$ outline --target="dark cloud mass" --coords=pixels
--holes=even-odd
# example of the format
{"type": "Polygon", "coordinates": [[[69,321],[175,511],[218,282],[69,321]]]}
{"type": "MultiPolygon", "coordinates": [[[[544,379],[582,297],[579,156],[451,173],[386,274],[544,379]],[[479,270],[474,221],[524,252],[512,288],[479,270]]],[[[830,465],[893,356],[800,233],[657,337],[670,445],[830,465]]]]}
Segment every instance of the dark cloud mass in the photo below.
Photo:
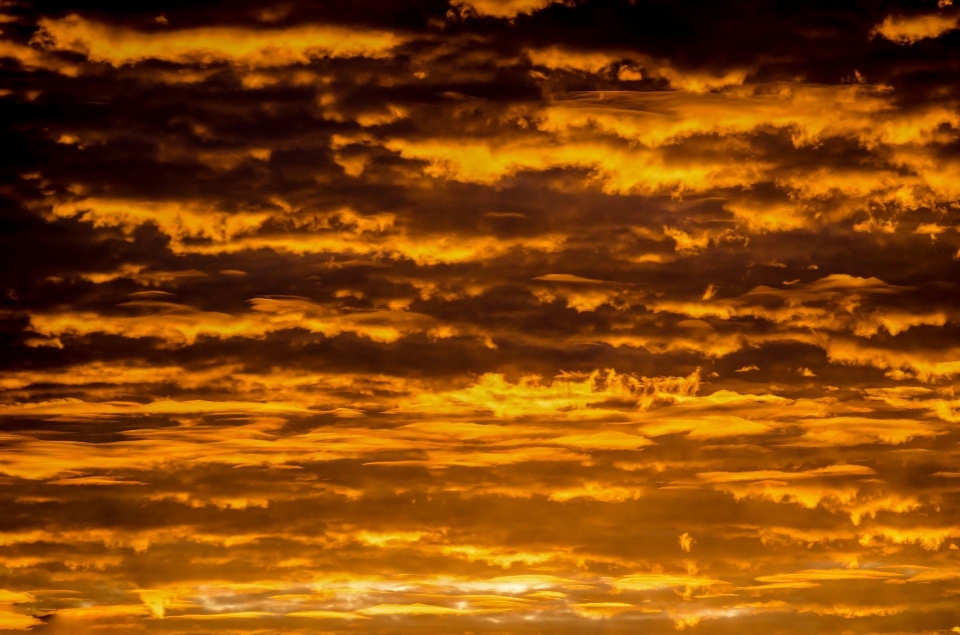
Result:
{"type": "Polygon", "coordinates": [[[502,0],[311,2],[83,2],[0,0],[0,406],[0,631],[45,634],[465,633],[942,634],[960,631],[960,288],[960,10],[948,0],[849,2],[502,0]]]}

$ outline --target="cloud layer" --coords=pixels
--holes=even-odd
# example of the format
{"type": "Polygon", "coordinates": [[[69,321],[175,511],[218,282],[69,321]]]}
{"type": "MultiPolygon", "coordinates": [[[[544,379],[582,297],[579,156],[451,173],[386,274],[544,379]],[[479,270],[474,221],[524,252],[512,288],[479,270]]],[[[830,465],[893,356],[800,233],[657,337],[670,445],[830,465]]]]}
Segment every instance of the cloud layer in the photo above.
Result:
{"type": "Polygon", "coordinates": [[[673,633],[947,633],[960,627],[960,431],[960,113],[956,77],[959,14],[951,2],[719,3],[519,0],[138,4],[121,9],[38,1],[0,3],[0,102],[4,124],[0,224],[0,631],[47,633],[673,633]]]}

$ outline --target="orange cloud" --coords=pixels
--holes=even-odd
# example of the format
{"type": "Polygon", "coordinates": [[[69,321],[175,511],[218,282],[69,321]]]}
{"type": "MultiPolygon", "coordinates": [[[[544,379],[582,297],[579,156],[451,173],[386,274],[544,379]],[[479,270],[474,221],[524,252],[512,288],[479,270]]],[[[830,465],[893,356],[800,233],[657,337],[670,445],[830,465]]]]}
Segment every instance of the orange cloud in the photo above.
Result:
{"type": "Polygon", "coordinates": [[[250,301],[252,311],[236,316],[218,312],[204,311],[188,306],[158,300],[132,300],[121,305],[142,314],[109,316],[90,313],[39,314],[31,316],[31,330],[52,339],[64,335],[85,335],[103,333],[131,338],[158,338],[171,345],[193,344],[202,336],[225,339],[235,337],[262,338],[267,334],[290,329],[301,329],[331,337],[347,332],[383,342],[391,342],[413,333],[428,333],[434,337],[451,337],[456,329],[438,324],[430,316],[404,311],[377,311],[341,313],[306,299],[280,297],[276,298],[255,298],[250,301]]]}
{"type": "Polygon", "coordinates": [[[934,38],[957,28],[959,19],[955,15],[935,14],[921,14],[913,16],[899,16],[891,15],[885,18],[881,24],[875,27],[874,32],[896,43],[904,45],[912,44],[923,39],[934,38]]]}
{"type": "MultiPolygon", "coordinates": [[[[411,400],[403,400],[393,412],[407,412],[428,413],[433,415],[490,412],[495,416],[516,418],[533,415],[549,415],[573,419],[597,419],[624,414],[621,410],[603,406],[609,400],[622,400],[631,402],[640,408],[648,407],[658,401],[678,400],[695,393],[699,385],[700,378],[698,373],[685,377],[648,378],[619,374],[611,369],[587,374],[562,373],[547,385],[539,376],[524,376],[516,383],[510,383],[501,375],[490,373],[481,376],[475,385],[465,389],[448,393],[439,392],[422,394],[411,400]]],[[[576,439],[608,442],[623,438],[615,434],[605,433],[599,436],[569,438],[572,444],[576,439]]]]}
{"type": "Polygon", "coordinates": [[[609,194],[664,194],[686,192],[701,192],[715,188],[750,186],[762,180],[764,172],[771,166],[756,162],[726,163],[703,157],[668,158],[662,151],[597,139],[560,141],[554,140],[536,140],[498,141],[429,139],[425,140],[390,139],[384,145],[405,158],[427,162],[425,173],[435,178],[490,185],[523,171],[545,171],[557,168],[587,169],[601,190],[609,194]]]}
{"type": "Polygon", "coordinates": [[[646,77],[654,77],[667,80],[673,89],[694,93],[703,93],[727,87],[741,85],[746,80],[747,72],[742,69],[734,69],[719,73],[714,73],[697,69],[679,69],[667,60],[657,60],[633,51],[576,50],[559,46],[553,46],[544,48],[529,48],[524,51],[534,65],[553,70],[559,69],[597,73],[616,70],[616,77],[622,81],[636,81],[646,77]]]}
{"type": "Polygon", "coordinates": [[[42,621],[32,616],[20,614],[4,610],[0,610],[0,629],[9,630],[29,630],[36,626],[44,624],[42,621]]]}
{"type": "Polygon", "coordinates": [[[345,27],[322,25],[308,25],[283,29],[254,30],[235,27],[208,27],[146,33],[97,22],[73,14],[60,19],[41,18],[33,43],[46,50],[65,51],[82,54],[89,60],[119,66],[150,60],[157,60],[182,64],[208,64],[226,62],[248,67],[269,67],[308,63],[312,59],[330,57],[383,57],[404,40],[400,36],[383,31],[354,29],[345,27]]]}
{"type": "Polygon", "coordinates": [[[650,573],[646,574],[635,574],[611,580],[611,586],[615,592],[630,591],[650,591],[654,590],[684,588],[687,595],[691,594],[694,590],[707,588],[725,583],[719,580],[691,575],[679,575],[660,573],[650,573]]]}
{"type": "Polygon", "coordinates": [[[480,16],[487,16],[512,19],[521,14],[531,14],[562,0],[456,0],[450,4],[462,11],[471,11],[480,16]]]}
{"type": "Polygon", "coordinates": [[[798,585],[794,587],[781,586],[777,588],[805,588],[809,586],[818,586],[823,582],[858,581],[884,581],[902,576],[898,573],[867,569],[813,569],[789,573],[781,573],[757,577],[756,580],[771,585],[798,585]]]}
{"type": "Polygon", "coordinates": [[[14,59],[23,67],[31,71],[41,69],[57,72],[69,77],[76,77],[79,73],[79,68],[75,64],[61,60],[57,56],[49,54],[41,50],[6,39],[0,39],[0,58],[14,59]]]}

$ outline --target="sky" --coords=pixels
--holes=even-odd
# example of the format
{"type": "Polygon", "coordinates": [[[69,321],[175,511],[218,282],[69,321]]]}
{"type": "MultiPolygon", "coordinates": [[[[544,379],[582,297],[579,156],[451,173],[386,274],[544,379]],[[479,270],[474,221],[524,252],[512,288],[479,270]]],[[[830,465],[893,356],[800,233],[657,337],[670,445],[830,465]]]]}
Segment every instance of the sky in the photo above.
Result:
{"type": "Polygon", "coordinates": [[[503,0],[203,1],[0,0],[0,464],[0,632],[46,635],[464,634],[943,635],[960,632],[960,10],[948,0],[872,1],[503,0]]]}

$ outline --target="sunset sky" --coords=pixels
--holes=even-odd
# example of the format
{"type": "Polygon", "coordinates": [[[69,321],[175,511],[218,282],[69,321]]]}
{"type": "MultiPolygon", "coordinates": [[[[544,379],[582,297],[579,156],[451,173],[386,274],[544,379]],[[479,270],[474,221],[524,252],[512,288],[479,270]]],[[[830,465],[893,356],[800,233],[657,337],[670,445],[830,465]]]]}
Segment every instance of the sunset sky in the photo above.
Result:
{"type": "Polygon", "coordinates": [[[46,635],[140,634],[659,635],[960,634],[960,9],[949,1],[399,0],[216,2],[0,0],[0,632],[46,635]]]}

